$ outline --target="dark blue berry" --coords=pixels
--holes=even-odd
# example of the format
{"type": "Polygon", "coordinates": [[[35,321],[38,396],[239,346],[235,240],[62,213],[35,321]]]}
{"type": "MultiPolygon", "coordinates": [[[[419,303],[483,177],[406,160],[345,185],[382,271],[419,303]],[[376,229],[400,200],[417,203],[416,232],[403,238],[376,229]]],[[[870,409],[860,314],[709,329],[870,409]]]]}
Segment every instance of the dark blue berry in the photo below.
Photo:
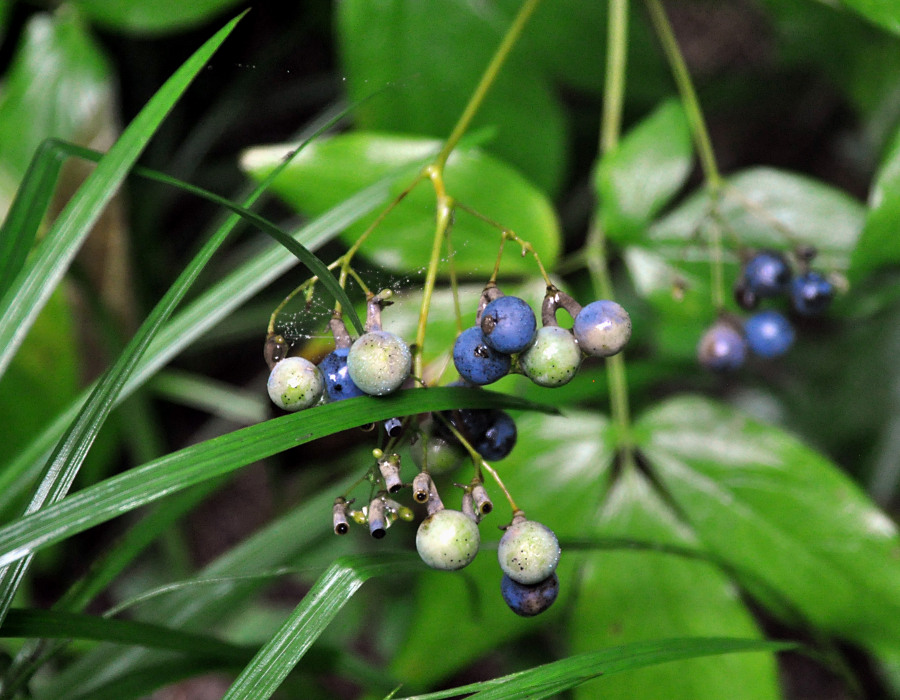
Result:
{"type": "Polygon", "coordinates": [[[737,369],[744,363],[746,355],[746,345],[744,339],[739,332],[729,324],[720,321],[707,330],[703,336],[698,346],[698,359],[701,365],[709,369],[717,371],[728,371],[737,369]]]}
{"type": "Polygon", "coordinates": [[[471,444],[485,460],[494,461],[502,459],[509,455],[516,443],[517,437],[517,429],[514,420],[504,411],[496,409],[488,409],[487,426],[480,438],[471,444]]]}
{"type": "Polygon", "coordinates": [[[559,591],[559,580],[557,574],[553,573],[546,579],[536,584],[528,585],[515,582],[508,575],[504,574],[501,583],[501,594],[505,602],[514,613],[524,617],[530,617],[540,614],[549,608],[557,598],[559,591]]]}
{"type": "Polygon", "coordinates": [[[809,271],[793,280],[791,287],[791,299],[794,310],[799,314],[805,316],[814,316],[823,313],[829,306],[834,296],[835,292],[833,285],[822,275],[814,271],[809,271]]]}
{"type": "Polygon", "coordinates": [[[513,296],[503,296],[489,303],[485,308],[481,317],[481,328],[485,342],[495,350],[502,353],[510,354],[522,352],[531,344],[537,327],[535,315],[530,306],[523,299],[513,296]]]}
{"type": "Polygon", "coordinates": [[[476,325],[465,330],[458,336],[453,349],[453,359],[456,368],[462,378],[476,385],[484,385],[494,382],[508,374],[511,366],[511,359],[509,355],[495,350],[485,342],[481,328],[476,325]]]}
{"type": "Polygon", "coordinates": [[[773,358],[784,354],[794,342],[795,334],[794,330],[787,318],[778,311],[768,310],[754,314],[744,323],[744,331],[748,345],[754,354],[766,358],[773,358]]]}
{"type": "Polygon", "coordinates": [[[760,298],[773,297],[787,292],[792,276],[791,269],[785,257],[776,251],[763,251],[756,254],[744,267],[743,275],[748,289],[760,298]]]}
{"type": "Polygon", "coordinates": [[[363,391],[359,389],[350,377],[347,366],[347,358],[350,348],[338,348],[326,356],[319,364],[319,368],[324,377],[326,394],[329,400],[336,401],[365,395],[363,391]]]}
{"type": "Polygon", "coordinates": [[[759,296],[749,288],[746,279],[742,276],[736,282],[734,288],[734,297],[735,301],[740,308],[746,311],[750,311],[756,308],[759,304],[759,296]]]}

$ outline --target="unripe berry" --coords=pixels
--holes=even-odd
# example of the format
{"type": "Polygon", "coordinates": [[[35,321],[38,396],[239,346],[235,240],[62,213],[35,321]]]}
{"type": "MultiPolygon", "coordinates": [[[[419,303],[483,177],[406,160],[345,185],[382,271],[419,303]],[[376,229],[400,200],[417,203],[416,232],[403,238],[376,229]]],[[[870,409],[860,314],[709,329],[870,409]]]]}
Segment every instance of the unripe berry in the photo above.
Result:
{"type": "Polygon", "coordinates": [[[501,538],[498,548],[498,561],[503,572],[516,582],[527,585],[533,585],[549,577],[555,570],[559,561],[561,551],[556,537],[552,530],[544,525],[535,521],[526,520],[523,516],[517,516],[501,538]]]}
{"type": "Polygon", "coordinates": [[[716,371],[729,371],[737,369],[744,363],[746,356],[746,344],[742,335],[729,324],[721,321],[715,324],[704,333],[698,346],[698,360],[703,367],[716,371]]]}
{"type": "Polygon", "coordinates": [[[511,359],[509,355],[496,351],[486,343],[481,328],[476,325],[465,330],[457,337],[453,350],[453,356],[454,364],[461,377],[472,384],[481,385],[489,384],[498,380],[508,373],[511,365],[511,359]]]}
{"type": "Polygon", "coordinates": [[[521,298],[513,296],[504,296],[490,302],[485,308],[482,313],[480,326],[486,343],[498,352],[509,354],[519,353],[527,348],[532,342],[536,329],[536,318],[530,306],[521,298]]]}
{"type": "Polygon", "coordinates": [[[370,395],[380,396],[389,394],[399,389],[409,375],[412,367],[412,358],[408,345],[399,337],[389,332],[380,330],[366,333],[359,337],[350,348],[347,360],[349,376],[360,390],[370,395]]]}
{"type": "Polygon", "coordinates": [[[629,315],[625,309],[614,301],[598,300],[584,306],[574,319],[573,332],[581,350],[588,355],[606,357],[616,354],[622,350],[630,338],[632,330],[632,323],[629,315]]]}
{"type": "Polygon", "coordinates": [[[501,594],[504,600],[513,612],[524,617],[530,617],[540,614],[549,608],[557,598],[559,590],[559,578],[555,572],[551,576],[533,585],[524,585],[513,580],[505,573],[501,582],[501,594]]]}
{"type": "Polygon", "coordinates": [[[558,326],[543,326],[537,333],[531,347],[519,356],[519,365],[524,374],[537,384],[546,387],[557,387],[568,383],[576,374],[582,359],[582,354],[571,332],[558,326]]]}
{"type": "Polygon", "coordinates": [[[476,523],[460,511],[443,509],[427,517],[419,526],[416,537],[416,547],[421,558],[430,567],[442,570],[458,570],[468,565],[477,554],[480,543],[480,533],[476,523]]]}
{"type": "Polygon", "coordinates": [[[319,370],[312,362],[301,357],[288,357],[276,363],[271,372],[267,384],[268,394],[273,402],[282,409],[288,411],[296,411],[308,408],[316,404],[324,393],[324,380],[319,370]]]}
{"type": "Polygon", "coordinates": [[[433,421],[430,421],[423,426],[423,433],[410,446],[410,452],[414,463],[421,470],[426,470],[432,474],[440,474],[455,470],[461,463],[467,454],[458,441],[435,433],[433,421]]]}

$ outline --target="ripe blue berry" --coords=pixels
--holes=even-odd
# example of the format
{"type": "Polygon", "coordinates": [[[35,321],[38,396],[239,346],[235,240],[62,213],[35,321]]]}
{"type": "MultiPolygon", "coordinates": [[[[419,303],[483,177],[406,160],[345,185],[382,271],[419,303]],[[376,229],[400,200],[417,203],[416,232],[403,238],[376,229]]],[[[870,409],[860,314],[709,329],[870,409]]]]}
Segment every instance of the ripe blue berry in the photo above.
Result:
{"type": "Polygon", "coordinates": [[[485,342],[495,350],[502,353],[511,354],[518,353],[526,349],[532,342],[536,329],[536,318],[530,306],[523,299],[513,296],[503,296],[489,303],[482,312],[481,321],[481,328],[485,342]]]}
{"type": "Polygon", "coordinates": [[[581,363],[582,355],[577,343],[571,332],[558,326],[545,326],[538,330],[532,346],[519,356],[519,365],[524,374],[537,384],[546,387],[557,387],[568,383],[575,375],[581,363]]]}
{"type": "Polygon", "coordinates": [[[366,395],[363,391],[359,389],[350,377],[347,365],[347,359],[349,352],[349,348],[339,348],[325,356],[319,364],[319,368],[323,375],[325,383],[325,391],[329,400],[335,401],[366,395]]]}
{"type": "Polygon", "coordinates": [[[462,378],[473,384],[482,385],[494,382],[508,374],[511,364],[511,359],[509,355],[495,350],[485,342],[481,328],[476,325],[465,330],[457,337],[453,350],[454,365],[462,378]]]}
{"type": "Polygon", "coordinates": [[[268,393],[272,401],[283,410],[290,411],[296,411],[308,408],[316,404],[322,396],[324,389],[324,382],[320,371],[312,362],[301,357],[288,357],[276,363],[271,371],[267,384],[268,393]]]}
{"type": "Polygon", "coordinates": [[[517,432],[516,425],[512,417],[504,411],[496,409],[488,409],[488,424],[480,438],[474,441],[472,445],[485,460],[492,461],[503,459],[512,451],[517,439],[517,432]]]}
{"type": "Polygon", "coordinates": [[[746,320],[744,330],[748,345],[755,355],[766,358],[773,358],[784,354],[794,342],[795,336],[794,330],[787,318],[779,312],[771,310],[767,310],[755,314],[746,320]]]}
{"type": "Polygon", "coordinates": [[[741,334],[730,325],[720,321],[707,330],[702,337],[698,346],[698,360],[703,367],[717,371],[729,371],[737,369],[744,363],[746,356],[746,343],[741,334]]]}
{"type": "Polygon", "coordinates": [[[387,395],[397,390],[409,376],[412,364],[412,358],[408,345],[399,337],[386,331],[371,331],[360,336],[351,346],[347,359],[348,374],[358,388],[367,394],[378,396],[387,395]]]}
{"type": "Polygon", "coordinates": [[[527,585],[533,585],[546,579],[554,572],[558,564],[561,552],[557,538],[551,529],[540,523],[528,520],[520,515],[515,518],[502,537],[498,547],[498,558],[501,569],[515,582],[527,585]]]}
{"type": "Polygon", "coordinates": [[[791,299],[793,308],[798,314],[806,316],[814,316],[823,313],[829,306],[834,296],[835,291],[833,285],[822,275],[814,271],[809,271],[793,280],[791,286],[791,299]]]}
{"type": "Polygon", "coordinates": [[[586,305],[579,311],[574,320],[573,332],[581,350],[588,355],[606,357],[617,354],[624,348],[631,336],[632,326],[630,316],[622,306],[613,301],[599,300],[586,305]]]}
{"type": "Polygon", "coordinates": [[[416,537],[416,547],[421,558],[430,567],[442,570],[457,570],[465,567],[475,558],[480,544],[480,533],[476,523],[460,511],[443,509],[427,517],[419,526],[416,537]]]}
{"type": "Polygon", "coordinates": [[[777,296],[787,291],[791,278],[791,269],[783,255],[774,251],[763,251],[758,253],[745,265],[743,273],[747,288],[760,298],[777,296]]]}
{"type": "Polygon", "coordinates": [[[530,617],[540,614],[549,608],[557,598],[559,591],[559,580],[557,574],[553,573],[552,575],[540,582],[532,585],[519,584],[504,573],[501,583],[501,594],[503,599],[512,611],[523,617],[530,617]]]}

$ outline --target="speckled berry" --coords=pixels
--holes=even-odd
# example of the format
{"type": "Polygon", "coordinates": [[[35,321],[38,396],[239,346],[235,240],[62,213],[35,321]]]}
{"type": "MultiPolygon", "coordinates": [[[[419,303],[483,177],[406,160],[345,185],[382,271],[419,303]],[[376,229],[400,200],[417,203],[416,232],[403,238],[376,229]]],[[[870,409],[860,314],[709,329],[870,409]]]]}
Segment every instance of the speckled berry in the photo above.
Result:
{"type": "Polygon", "coordinates": [[[517,430],[515,422],[512,417],[504,411],[497,409],[489,409],[487,426],[480,437],[471,444],[485,460],[492,461],[500,460],[508,456],[516,444],[517,436],[517,430]]]}
{"type": "Polygon", "coordinates": [[[489,303],[482,313],[480,325],[485,342],[495,350],[502,353],[511,354],[522,352],[532,343],[536,330],[536,319],[533,310],[523,299],[513,296],[503,296],[489,303]]]}
{"type": "Polygon", "coordinates": [[[551,529],[540,523],[520,516],[515,518],[502,537],[498,547],[498,558],[501,570],[515,582],[527,585],[533,585],[549,577],[555,570],[559,561],[561,551],[557,538],[551,529]]]}
{"type": "Polygon", "coordinates": [[[782,314],[773,310],[767,310],[755,314],[747,319],[744,325],[744,331],[747,343],[753,353],[764,358],[774,358],[782,355],[791,347],[795,338],[795,331],[786,317],[782,314]]]}
{"type": "Polygon", "coordinates": [[[810,271],[795,278],[792,282],[790,291],[792,306],[797,313],[804,316],[816,316],[825,312],[833,299],[835,292],[834,287],[821,273],[810,271]]]}
{"type": "Polygon", "coordinates": [[[371,331],[360,336],[351,346],[347,359],[349,376],[360,390],[370,395],[380,396],[389,394],[399,389],[410,374],[412,363],[410,348],[401,338],[387,331],[371,331]]]}
{"type": "Polygon", "coordinates": [[[349,348],[339,348],[325,356],[319,364],[319,368],[323,375],[325,383],[325,391],[329,400],[335,401],[366,395],[363,391],[359,389],[350,377],[347,365],[347,359],[349,352],[349,348]]]}
{"type": "Polygon", "coordinates": [[[462,378],[475,385],[484,385],[497,381],[509,372],[511,365],[511,359],[509,355],[495,350],[485,342],[481,328],[476,325],[465,330],[457,337],[453,350],[453,358],[455,367],[462,378]]]}
{"type": "Polygon", "coordinates": [[[286,411],[296,411],[308,408],[316,404],[324,393],[324,381],[322,375],[316,365],[302,357],[288,357],[276,363],[270,373],[267,385],[268,394],[275,404],[286,411]]]}
{"type": "Polygon", "coordinates": [[[716,371],[732,371],[743,365],[746,358],[746,344],[742,335],[728,323],[718,322],[705,332],[700,341],[697,352],[700,364],[705,368],[716,371]]]}
{"type": "Polygon", "coordinates": [[[480,536],[477,524],[461,511],[442,509],[425,519],[419,526],[416,537],[416,547],[421,558],[430,567],[442,570],[457,570],[465,567],[476,557],[480,544],[480,536]]]}
{"type": "Polygon", "coordinates": [[[773,297],[787,292],[792,277],[791,268],[783,255],[775,251],[761,251],[752,257],[744,267],[743,274],[747,287],[759,298],[773,297]]]}
{"type": "Polygon", "coordinates": [[[577,342],[571,332],[559,326],[543,326],[537,333],[531,347],[519,356],[519,365],[524,374],[537,384],[546,387],[557,387],[568,383],[576,374],[582,359],[582,355],[577,342]]]}
{"type": "Polygon", "coordinates": [[[632,323],[629,315],[623,307],[614,301],[606,300],[598,300],[586,305],[579,311],[574,320],[573,332],[581,350],[588,355],[604,357],[615,355],[623,349],[631,337],[632,323]]]}
{"type": "Polygon", "coordinates": [[[558,596],[559,590],[559,578],[554,572],[551,576],[533,585],[524,585],[513,580],[508,575],[504,574],[501,583],[501,594],[504,601],[513,612],[524,617],[531,617],[546,611],[554,602],[558,596]]]}

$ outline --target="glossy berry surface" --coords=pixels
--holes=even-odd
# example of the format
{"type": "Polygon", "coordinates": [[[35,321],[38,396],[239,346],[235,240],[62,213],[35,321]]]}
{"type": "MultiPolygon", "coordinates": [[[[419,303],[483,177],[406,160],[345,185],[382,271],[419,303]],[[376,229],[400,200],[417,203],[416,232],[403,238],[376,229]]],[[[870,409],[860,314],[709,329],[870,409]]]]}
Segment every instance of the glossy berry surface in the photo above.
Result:
{"type": "Polygon", "coordinates": [[[517,438],[517,430],[516,425],[512,417],[504,411],[496,409],[489,409],[487,424],[480,437],[471,444],[485,460],[494,461],[502,459],[509,455],[515,445],[517,438]]]}
{"type": "Polygon", "coordinates": [[[329,400],[336,401],[366,395],[353,381],[350,377],[347,365],[347,359],[349,352],[349,348],[338,348],[324,357],[319,364],[319,368],[324,378],[326,394],[329,400]]]}
{"type": "Polygon", "coordinates": [[[767,310],[755,314],[747,319],[744,325],[744,330],[747,343],[753,353],[764,358],[773,358],[784,354],[793,344],[795,337],[795,331],[786,317],[777,311],[767,310]]]}
{"type": "Polygon", "coordinates": [[[815,316],[825,312],[833,299],[835,293],[834,286],[822,275],[814,271],[810,271],[797,277],[792,281],[790,293],[792,306],[798,314],[806,316],[815,316]]]}
{"type": "Polygon", "coordinates": [[[283,410],[290,411],[296,411],[308,408],[316,404],[324,393],[324,381],[322,375],[316,365],[302,357],[288,357],[276,363],[271,371],[267,384],[267,391],[272,401],[283,410]]]}
{"type": "Polygon", "coordinates": [[[537,384],[546,387],[557,387],[568,383],[576,374],[582,359],[581,351],[571,332],[558,326],[545,326],[537,331],[533,345],[519,356],[519,365],[524,374],[537,384]]]}
{"type": "Polygon", "coordinates": [[[559,590],[559,580],[557,574],[553,573],[552,575],[540,582],[532,585],[525,585],[512,580],[508,575],[504,574],[501,583],[501,594],[504,601],[513,612],[524,617],[532,617],[545,611],[551,606],[558,596],[559,590]]]}
{"type": "Polygon", "coordinates": [[[630,317],[626,310],[616,302],[607,300],[597,300],[583,307],[574,319],[573,332],[581,350],[588,355],[605,357],[617,354],[624,348],[631,336],[632,324],[630,317]]]}
{"type": "Polygon", "coordinates": [[[790,267],[783,255],[774,251],[763,251],[758,253],[745,264],[743,275],[748,289],[761,298],[777,296],[788,291],[792,275],[790,267]]]}
{"type": "Polygon", "coordinates": [[[362,335],[352,345],[347,356],[347,364],[349,375],[358,388],[366,394],[378,396],[389,394],[399,389],[410,373],[412,364],[411,353],[408,346],[401,338],[387,331],[372,331],[362,335]]]}
{"type": "Polygon", "coordinates": [[[706,331],[702,337],[698,346],[698,360],[703,367],[716,371],[730,371],[742,366],[746,358],[746,343],[742,335],[730,325],[722,322],[718,322],[706,331]]]}
{"type": "Polygon", "coordinates": [[[533,310],[523,299],[513,296],[503,296],[489,303],[483,311],[480,324],[485,342],[495,350],[502,353],[510,354],[522,352],[532,343],[536,330],[536,319],[533,310]]]}
{"type": "Polygon", "coordinates": [[[457,570],[465,567],[476,557],[480,544],[480,536],[477,524],[470,518],[460,511],[443,509],[426,518],[419,526],[416,537],[416,548],[422,560],[430,567],[441,570],[457,570]]]}
{"type": "Polygon", "coordinates": [[[481,328],[476,325],[465,330],[457,337],[453,350],[453,358],[455,367],[462,378],[473,384],[480,385],[489,384],[498,380],[510,372],[511,360],[509,355],[495,350],[485,342],[481,328]]]}
{"type": "Polygon", "coordinates": [[[498,559],[500,567],[512,580],[520,584],[531,585],[539,583],[549,577],[555,570],[559,561],[561,551],[557,538],[551,529],[540,523],[522,518],[516,518],[506,530],[498,545],[498,559]]]}

